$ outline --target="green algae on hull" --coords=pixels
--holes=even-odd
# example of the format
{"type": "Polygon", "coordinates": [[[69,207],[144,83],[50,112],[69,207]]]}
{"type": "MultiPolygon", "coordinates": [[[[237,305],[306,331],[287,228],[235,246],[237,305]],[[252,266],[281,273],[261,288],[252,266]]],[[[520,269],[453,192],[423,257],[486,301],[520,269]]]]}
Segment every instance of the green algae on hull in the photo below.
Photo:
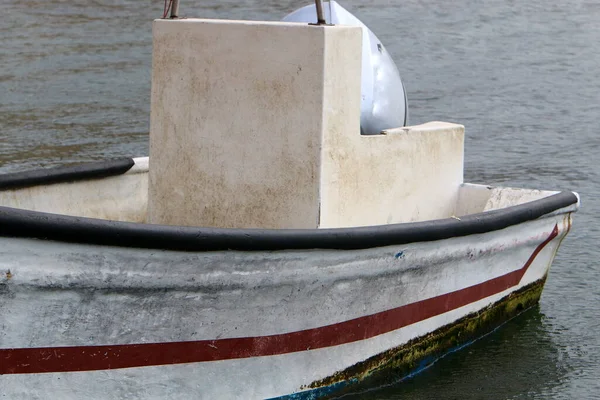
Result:
{"type": "Polygon", "coordinates": [[[513,292],[496,302],[479,311],[468,315],[427,335],[416,338],[401,346],[386,351],[321,380],[312,383],[302,389],[317,389],[343,382],[348,382],[340,390],[334,391],[321,398],[333,398],[346,394],[366,389],[393,383],[431,364],[451,350],[466,345],[492,331],[505,322],[534,306],[539,302],[546,278],[545,277],[513,292]]]}

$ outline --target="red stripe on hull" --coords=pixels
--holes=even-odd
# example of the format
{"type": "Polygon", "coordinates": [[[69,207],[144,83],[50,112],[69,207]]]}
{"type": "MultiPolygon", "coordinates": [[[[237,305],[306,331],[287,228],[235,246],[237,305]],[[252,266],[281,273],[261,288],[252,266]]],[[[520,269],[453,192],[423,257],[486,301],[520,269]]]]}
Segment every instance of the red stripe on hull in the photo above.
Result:
{"type": "Polygon", "coordinates": [[[367,339],[390,332],[461,307],[501,292],[517,285],[540,251],[552,240],[558,236],[558,227],[555,226],[549,237],[538,246],[522,268],[501,276],[473,286],[371,315],[326,326],[300,331],[267,336],[179,342],[117,345],[0,349],[0,374],[13,374],[88,371],[212,361],[275,355],[322,348],[344,344],[367,339]]]}

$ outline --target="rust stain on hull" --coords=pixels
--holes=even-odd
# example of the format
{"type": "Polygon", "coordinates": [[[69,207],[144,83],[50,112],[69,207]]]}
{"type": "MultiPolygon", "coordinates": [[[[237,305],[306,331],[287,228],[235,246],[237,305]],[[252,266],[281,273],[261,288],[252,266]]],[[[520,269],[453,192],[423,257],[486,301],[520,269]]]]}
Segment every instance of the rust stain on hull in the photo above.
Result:
{"type": "Polygon", "coordinates": [[[386,351],[354,365],[344,370],[302,388],[303,390],[321,388],[341,382],[350,382],[343,387],[320,398],[331,398],[365,389],[393,383],[430,364],[444,355],[450,350],[467,344],[494,330],[505,322],[537,304],[541,295],[545,282],[545,277],[512,293],[495,303],[475,313],[470,314],[454,322],[424,336],[416,338],[401,346],[386,351]]]}

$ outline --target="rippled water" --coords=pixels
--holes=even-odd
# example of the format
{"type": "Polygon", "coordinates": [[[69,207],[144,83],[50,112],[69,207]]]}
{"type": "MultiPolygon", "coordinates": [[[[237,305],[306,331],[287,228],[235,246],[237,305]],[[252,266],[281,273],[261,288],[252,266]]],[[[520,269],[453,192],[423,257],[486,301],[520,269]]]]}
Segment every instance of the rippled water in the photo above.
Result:
{"type": "MultiPolygon", "coordinates": [[[[445,357],[424,373],[391,387],[377,389],[352,398],[379,399],[567,399],[600,398],[600,288],[598,275],[600,169],[593,163],[600,146],[597,122],[600,112],[600,3],[591,1],[454,0],[449,2],[406,0],[401,2],[348,0],[341,3],[371,27],[394,56],[406,84],[412,125],[438,119],[466,125],[466,182],[579,191],[584,208],[574,217],[574,229],[563,243],[548,280],[539,308],[531,311],[468,348],[445,357]]],[[[151,20],[162,15],[162,1],[57,0],[1,1],[0,36],[0,172],[5,172],[114,157],[148,155],[148,140],[151,49],[151,20]]],[[[310,1],[220,0],[182,0],[181,15],[197,17],[276,20],[310,1]]]]}

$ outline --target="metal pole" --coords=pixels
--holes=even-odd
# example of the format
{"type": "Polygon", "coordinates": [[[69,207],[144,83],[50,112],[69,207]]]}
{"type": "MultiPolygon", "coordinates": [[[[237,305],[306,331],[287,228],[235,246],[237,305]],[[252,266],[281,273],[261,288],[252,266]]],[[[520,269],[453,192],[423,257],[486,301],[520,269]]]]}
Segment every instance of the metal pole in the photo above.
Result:
{"type": "Polygon", "coordinates": [[[323,11],[322,0],[315,0],[315,1],[317,16],[318,22],[317,20],[317,25],[322,25],[326,24],[323,11]]]}
{"type": "Polygon", "coordinates": [[[179,10],[179,0],[172,0],[171,12],[170,17],[172,19],[178,18],[179,10]]]}

